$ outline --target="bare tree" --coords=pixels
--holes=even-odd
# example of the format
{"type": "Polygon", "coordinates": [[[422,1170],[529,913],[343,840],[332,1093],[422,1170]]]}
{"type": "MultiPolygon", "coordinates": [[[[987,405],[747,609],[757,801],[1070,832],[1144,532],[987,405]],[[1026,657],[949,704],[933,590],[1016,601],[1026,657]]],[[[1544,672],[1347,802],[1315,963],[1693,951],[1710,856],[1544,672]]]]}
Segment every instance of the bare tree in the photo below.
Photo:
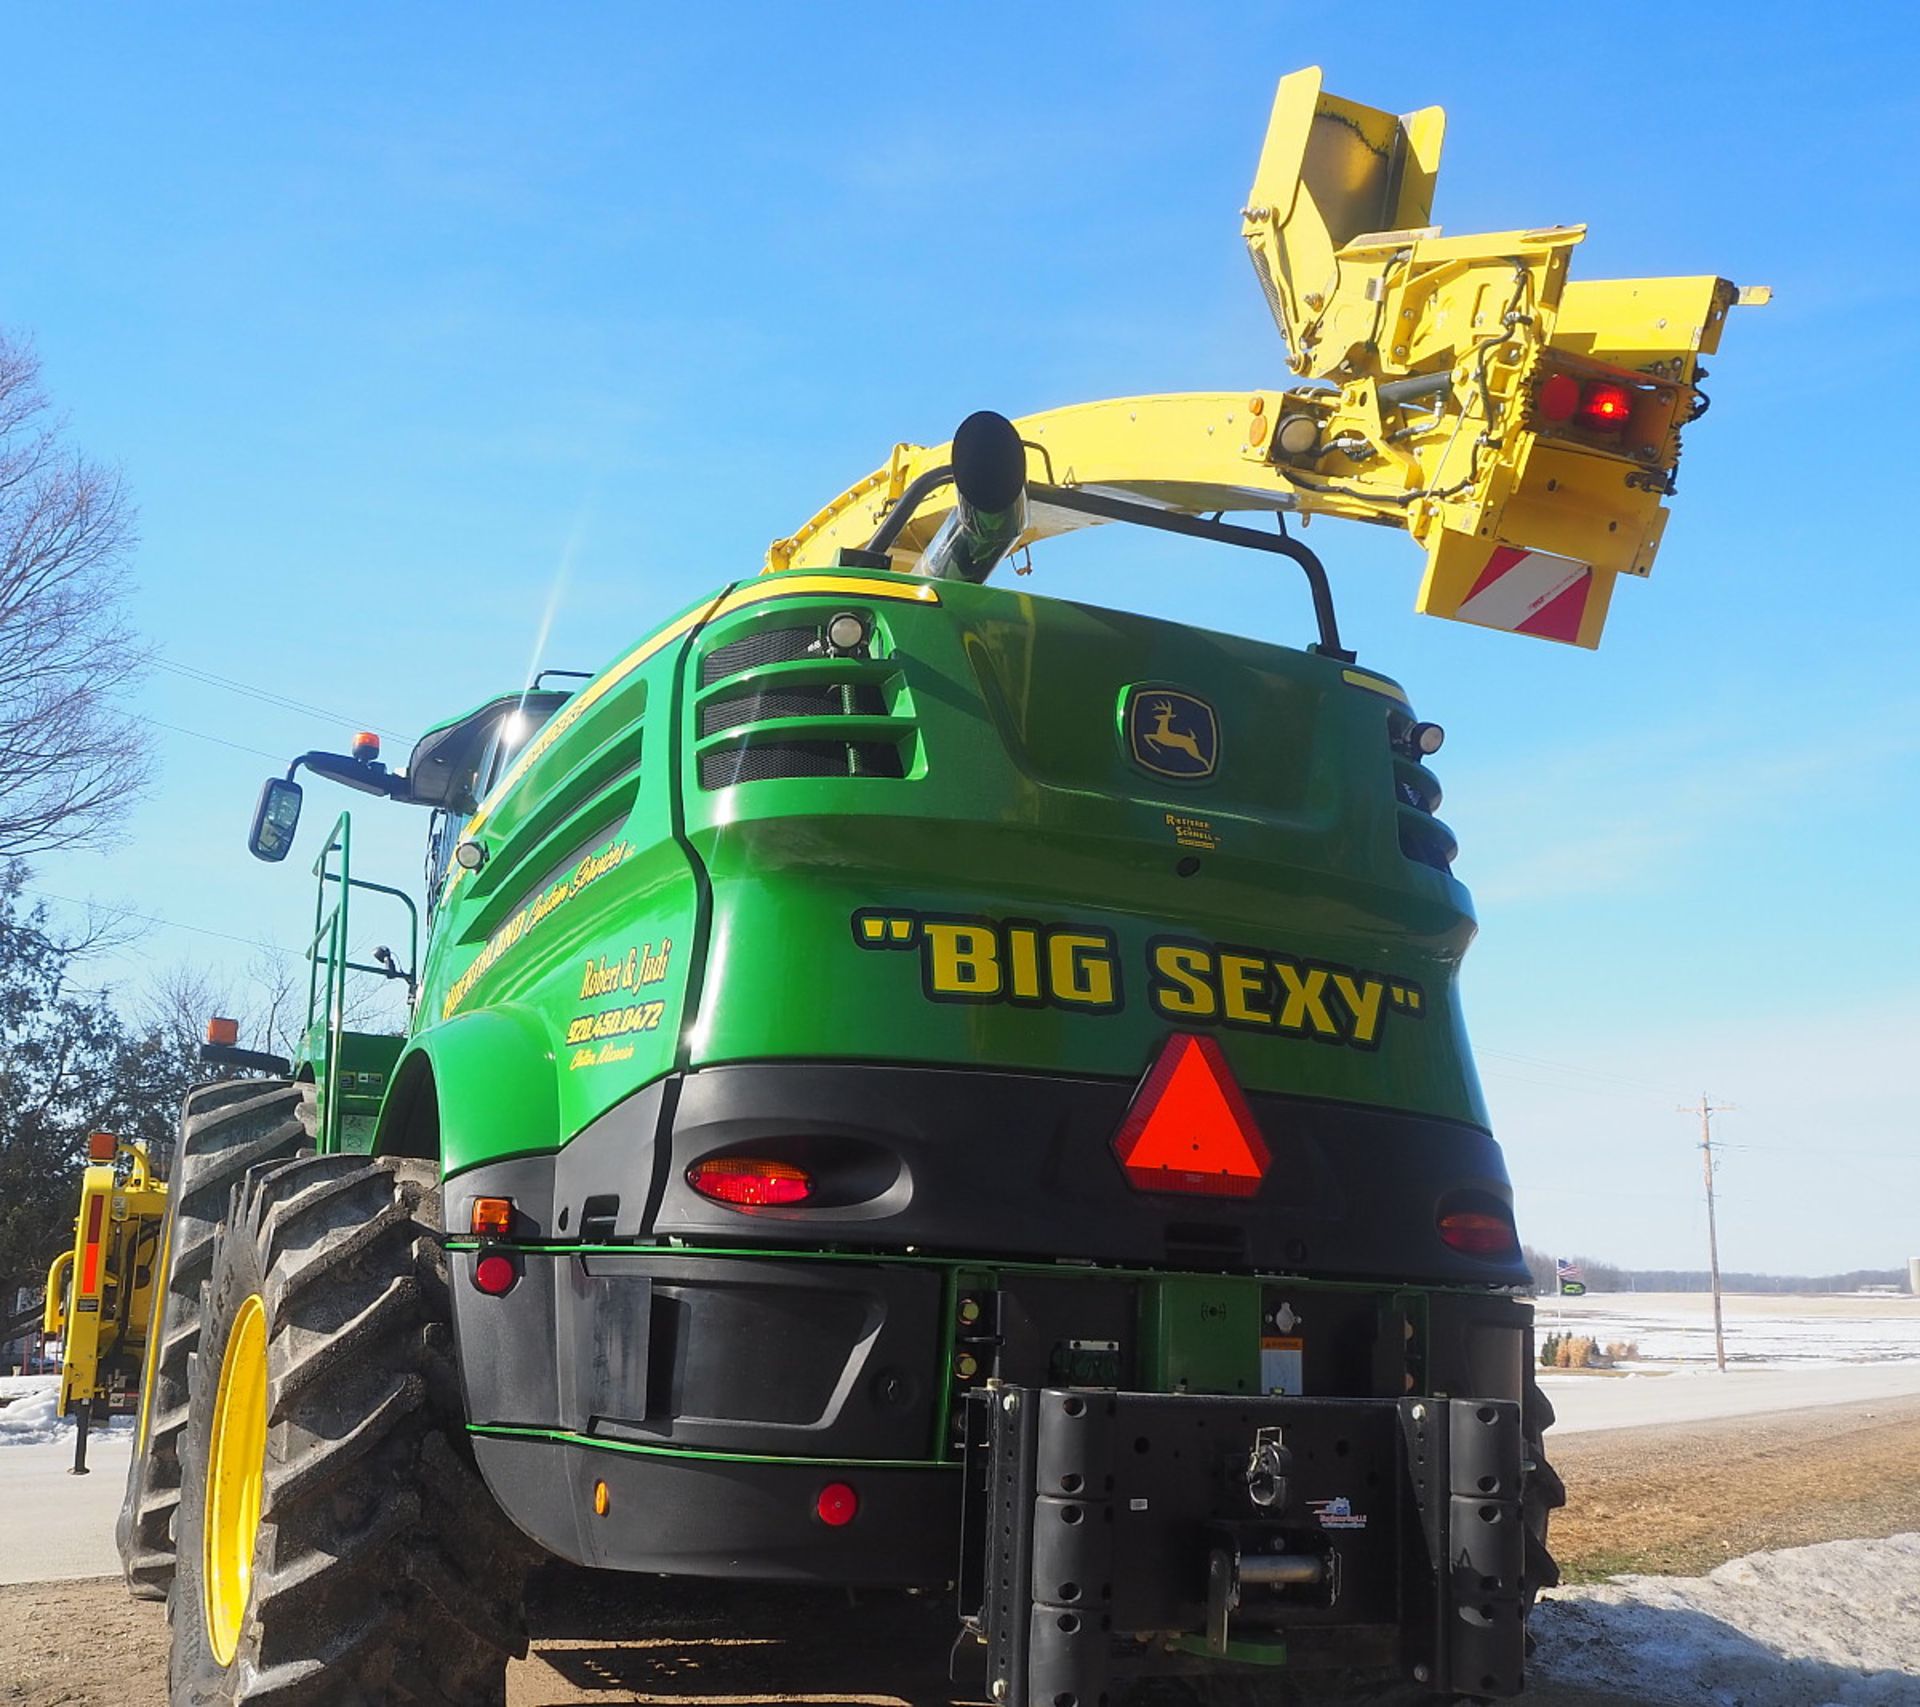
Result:
{"type": "Polygon", "coordinates": [[[182,1062],[197,1065],[199,1051],[210,1018],[234,1013],[231,989],[194,965],[177,963],[154,972],[149,979],[145,1000],[135,1008],[134,1019],[163,1042],[182,1062]]]}
{"type": "Polygon", "coordinates": [[[134,541],[132,507],[118,474],[89,461],[64,443],[64,422],[50,412],[33,349],[0,333],[0,859],[113,841],[125,801],[151,779],[150,745],[144,728],[116,706],[115,695],[138,673],[147,655],[118,612],[126,587],[124,563],[134,541]]]}
{"type": "MultiPolygon", "coordinates": [[[[263,943],[234,982],[222,981],[191,963],[176,963],[151,974],[143,1001],[136,1005],[133,1017],[149,1032],[165,1039],[183,1062],[196,1063],[208,1021],[218,1014],[237,1019],[241,1046],[293,1060],[305,1039],[310,972],[302,957],[263,943]]],[[[392,1003],[381,984],[368,976],[348,979],[342,1015],[347,1029],[374,1032],[393,1029],[392,1003]]]]}

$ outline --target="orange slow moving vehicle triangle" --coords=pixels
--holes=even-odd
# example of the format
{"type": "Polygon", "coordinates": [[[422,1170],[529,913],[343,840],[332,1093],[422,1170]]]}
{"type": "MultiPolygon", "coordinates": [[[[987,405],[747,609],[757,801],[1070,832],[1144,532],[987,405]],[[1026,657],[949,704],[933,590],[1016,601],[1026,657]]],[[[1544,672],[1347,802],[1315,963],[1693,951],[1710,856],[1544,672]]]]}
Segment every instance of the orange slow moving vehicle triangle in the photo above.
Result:
{"type": "Polygon", "coordinates": [[[1143,1191],[1249,1198],[1257,1191],[1272,1158],[1219,1045],[1211,1037],[1173,1033],[1145,1077],[1112,1144],[1131,1185],[1143,1191]]]}

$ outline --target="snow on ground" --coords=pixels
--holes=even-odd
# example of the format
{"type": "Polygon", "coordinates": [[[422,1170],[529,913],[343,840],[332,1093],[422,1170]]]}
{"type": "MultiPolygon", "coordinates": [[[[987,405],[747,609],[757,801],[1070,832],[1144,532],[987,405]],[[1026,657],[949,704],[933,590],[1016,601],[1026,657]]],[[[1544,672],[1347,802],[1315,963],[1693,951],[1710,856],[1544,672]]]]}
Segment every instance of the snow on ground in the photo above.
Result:
{"type": "MultiPolygon", "coordinates": [[[[1723,1329],[1729,1366],[1781,1368],[1920,1360],[1920,1298],[1861,1295],[1735,1295],[1724,1298],[1723,1329]]],[[[1600,1341],[1637,1343],[1637,1365],[1713,1365],[1715,1358],[1710,1295],[1613,1293],[1569,1299],[1543,1298],[1536,1302],[1537,1334],[1568,1331],[1600,1341]]]]}
{"type": "MultiPolygon", "coordinates": [[[[56,1416],[59,1382],[57,1376],[7,1377],[0,1384],[0,1447],[40,1445],[55,1441],[70,1441],[75,1420],[56,1416]]],[[[90,1438],[109,1432],[130,1431],[133,1420],[130,1414],[95,1420],[90,1430],[90,1438]]]]}
{"type": "Polygon", "coordinates": [[[1721,1565],[1703,1578],[1619,1577],[1607,1584],[1554,1591],[1535,1616],[1541,1646],[1529,1670],[1538,1677],[1681,1707],[1913,1707],[1920,1702],[1920,1534],[1881,1540],[1843,1541],[1756,1554],[1721,1565]]]}

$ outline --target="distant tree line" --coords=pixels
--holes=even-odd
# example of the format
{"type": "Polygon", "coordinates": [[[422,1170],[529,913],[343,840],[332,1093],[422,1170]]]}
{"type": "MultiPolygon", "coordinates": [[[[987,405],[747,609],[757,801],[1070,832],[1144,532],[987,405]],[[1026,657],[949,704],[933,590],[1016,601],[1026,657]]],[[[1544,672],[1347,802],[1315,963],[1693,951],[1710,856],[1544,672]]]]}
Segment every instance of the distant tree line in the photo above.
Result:
{"type": "MultiPolygon", "coordinates": [[[[1908,1275],[1903,1267],[1817,1275],[1781,1275],[1722,1270],[1722,1288],[1728,1291],[1759,1293],[1848,1292],[1871,1286],[1897,1285],[1904,1289],[1908,1275]]],[[[1630,1292],[1709,1292],[1711,1279],[1707,1270],[1629,1269],[1576,1254],[1588,1291],[1598,1293],[1630,1292]]],[[[1529,1246],[1522,1247],[1536,1294],[1549,1296],[1557,1294],[1555,1257],[1529,1246]]]]}

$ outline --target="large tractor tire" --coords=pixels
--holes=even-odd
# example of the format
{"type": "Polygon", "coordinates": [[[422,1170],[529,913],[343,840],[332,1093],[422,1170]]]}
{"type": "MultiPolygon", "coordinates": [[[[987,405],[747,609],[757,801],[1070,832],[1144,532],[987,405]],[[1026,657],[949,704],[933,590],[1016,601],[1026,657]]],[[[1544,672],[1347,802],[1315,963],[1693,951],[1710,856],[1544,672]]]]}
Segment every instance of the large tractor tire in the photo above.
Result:
{"type": "MultiPolygon", "coordinates": [[[[1535,1378],[1531,1336],[1528,1337],[1529,1362],[1522,1399],[1522,1446],[1529,1466],[1522,1483],[1522,1509],[1527,1531],[1523,1583],[1529,1613],[1542,1590],[1557,1587],[1562,1577],[1547,1545],[1552,1512],[1566,1505],[1565,1483],[1546,1458],[1545,1435],[1555,1421],[1555,1410],[1535,1378]]],[[[1529,1630],[1527,1652],[1532,1653],[1535,1639],[1529,1630]]]]}
{"type": "Polygon", "coordinates": [[[313,1086],[282,1081],[231,1080],[195,1087],[185,1099],[170,1183],[159,1259],[161,1268],[142,1388],[138,1431],[115,1536],[129,1589],[138,1598],[165,1600],[174,1570],[174,1526],[181,1481],[179,1442],[187,1420],[187,1363],[199,1344],[201,1292],[211,1272],[216,1232],[228,1215],[235,1188],[250,1169],[292,1157],[313,1144],[313,1086]]]}
{"type": "Polygon", "coordinates": [[[170,1598],[172,1707],[273,1703],[277,1707],[499,1707],[509,1659],[526,1651],[521,1599],[533,1550],[501,1514],[479,1477],[467,1447],[448,1312],[446,1258],[439,1238],[437,1173],[429,1162],[332,1154],[305,1158],[250,1173],[217,1243],[192,1373],[178,1529],[179,1559],[170,1598]]]}

